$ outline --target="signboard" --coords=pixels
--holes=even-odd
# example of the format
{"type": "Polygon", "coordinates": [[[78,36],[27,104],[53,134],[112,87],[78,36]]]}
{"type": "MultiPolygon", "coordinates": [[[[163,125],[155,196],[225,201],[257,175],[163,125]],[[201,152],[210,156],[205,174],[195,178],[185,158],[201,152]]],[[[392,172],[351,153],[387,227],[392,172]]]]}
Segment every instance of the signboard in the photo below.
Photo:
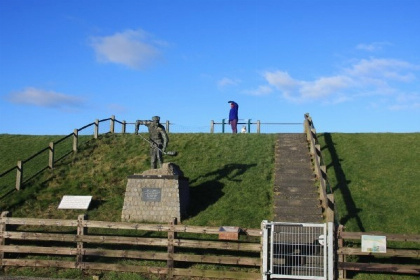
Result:
{"type": "Polygon", "coordinates": [[[362,247],[362,252],[381,253],[386,253],[386,236],[380,236],[366,235],[362,235],[361,239],[362,247]]]}
{"type": "Polygon", "coordinates": [[[141,197],[142,201],[153,202],[160,202],[161,200],[161,189],[159,188],[142,188],[142,195],[141,197]]]}
{"type": "Polygon", "coordinates": [[[92,196],[80,196],[64,195],[58,207],[58,209],[82,209],[86,210],[89,206],[92,198],[92,196]]]}

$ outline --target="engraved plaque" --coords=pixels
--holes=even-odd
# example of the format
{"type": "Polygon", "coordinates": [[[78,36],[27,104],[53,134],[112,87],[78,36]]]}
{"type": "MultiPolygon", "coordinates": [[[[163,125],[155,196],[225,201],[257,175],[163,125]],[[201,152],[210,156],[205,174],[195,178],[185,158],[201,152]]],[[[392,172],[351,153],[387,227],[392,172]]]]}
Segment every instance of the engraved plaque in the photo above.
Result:
{"type": "Polygon", "coordinates": [[[88,209],[90,203],[92,198],[92,196],[78,196],[64,195],[58,207],[58,209],[88,209]]]}
{"type": "Polygon", "coordinates": [[[161,200],[161,189],[159,188],[142,188],[142,201],[156,202],[160,202],[161,200]]]}

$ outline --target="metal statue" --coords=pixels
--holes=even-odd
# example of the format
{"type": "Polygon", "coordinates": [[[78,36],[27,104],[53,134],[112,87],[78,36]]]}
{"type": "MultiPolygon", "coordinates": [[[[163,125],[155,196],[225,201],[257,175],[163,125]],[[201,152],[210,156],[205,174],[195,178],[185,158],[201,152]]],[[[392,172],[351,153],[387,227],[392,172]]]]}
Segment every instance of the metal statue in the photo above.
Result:
{"type": "Polygon", "coordinates": [[[169,139],[164,127],[160,122],[160,116],[154,116],[151,121],[149,120],[137,120],[136,122],[135,133],[138,134],[139,126],[144,125],[148,127],[149,135],[149,140],[145,138],[140,135],[142,138],[150,144],[151,168],[156,169],[158,164],[162,168],[163,160],[163,154],[172,155],[176,155],[176,152],[165,152],[169,141],[169,139]]]}

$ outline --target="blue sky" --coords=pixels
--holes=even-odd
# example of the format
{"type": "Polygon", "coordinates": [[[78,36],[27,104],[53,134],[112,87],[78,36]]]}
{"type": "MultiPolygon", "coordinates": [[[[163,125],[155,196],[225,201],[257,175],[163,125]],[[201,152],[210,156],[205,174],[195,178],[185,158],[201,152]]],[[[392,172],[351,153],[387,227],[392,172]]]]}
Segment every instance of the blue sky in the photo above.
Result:
{"type": "Polygon", "coordinates": [[[130,122],[158,115],[174,124],[172,132],[208,132],[211,120],[218,122],[228,117],[229,99],[239,103],[239,118],[266,123],[302,122],[304,113],[311,113],[318,132],[420,132],[420,1],[414,0],[305,0],[186,0],[172,1],[84,0],[0,0],[0,133],[17,134],[67,134],[97,119],[103,119],[115,115],[118,120],[130,122]]]}

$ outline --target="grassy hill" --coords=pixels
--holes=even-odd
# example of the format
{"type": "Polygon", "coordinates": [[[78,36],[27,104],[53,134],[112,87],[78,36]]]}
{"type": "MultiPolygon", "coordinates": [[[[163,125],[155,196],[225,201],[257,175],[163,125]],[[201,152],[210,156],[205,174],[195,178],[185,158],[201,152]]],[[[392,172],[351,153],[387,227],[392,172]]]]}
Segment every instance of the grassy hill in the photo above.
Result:
{"type": "Polygon", "coordinates": [[[338,133],[331,134],[325,133],[318,136],[320,142],[330,184],[334,192],[340,223],[346,226],[346,231],[380,231],[388,233],[405,233],[420,234],[420,209],[418,199],[420,195],[420,133],[403,134],[381,133],[346,134],[338,133]]]}
{"type": "MultiPolygon", "coordinates": [[[[235,225],[245,227],[259,227],[262,219],[271,219],[272,205],[272,196],[271,192],[273,177],[275,134],[260,135],[254,134],[170,134],[169,149],[178,151],[178,156],[174,157],[165,156],[165,160],[179,165],[185,176],[189,178],[191,202],[189,210],[189,217],[182,222],[187,224],[216,226],[225,225],[235,225]]],[[[53,170],[48,170],[41,175],[26,183],[22,191],[16,192],[1,201],[1,208],[10,210],[14,216],[60,218],[75,218],[81,212],[56,209],[63,195],[93,195],[93,203],[88,212],[89,219],[120,221],[121,212],[128,175],[139,173],[150,168],[148,144],[138,136],[130,134],[124,135],[104,134],[97,140],[86,142],[77,154],[71,156],[58,163],[53,170]]],[[[19,151],[19,145],[26,147],[45,139],[45,136],[16,136],[20,141],[14,141],[12,136],[7,136],[7,141],[3,140],[3,149],[19,151]]]]}
{"type": "MultiPolygon", "coordinates": [[[[388,233],[409,233],[418,234],[420,230],[420,210],[418,202],[420,195],[420,164],[418,160],[420,153],[420,133],[404,134],[357,134],[326,133],[318,135],[331,187],[334,191],[340,223],[346,226],[346,231],[380,231],[388,233]]],[[[171,134],[168,149],[180,152],[176,157],[165,157],[165,161],[170,161],[179,165],[190,182],[191,190],[191,202],[188,218],[182,222],[186,224],[215,226],[228,225],[259,228],[261,220],[272,218],[272,187],[274,167],[274,148],[276,135],[272,134],[171,134]]],[[[136,135],[104,134],[97,140],[84,141],[79,152],[57,163],[53,170],[48,170],[25,184],[22,190],[0,200],[0,209],[12,211],[12,216],[59,218],[75,218],[82,212],[56,209],[64,194],[83,195],[93,195],[93,201],[88,214],[90,220],[101,220],[120,221],[127,176],[149,169],[148,145],[136,135]]],[[[61,136],[0,135],[0,172],[16,164],[17,159],[24,159],[47,146],[50,141],[58,140],[61,136]]],[[[415,279],[411,276],[384,276],[359,273],[354,279],[415,279]]]]}
{"type": "MultiPolygon", "coordinates": [[[[361,134],[324,133],[318,135],[330,183],[335,195],[340,222],[350,231],[381,231],[393,233],[420,233],[420,212],[416,198],[420,196],[420,164],[418,160],[420,153],[420,134],[365,133],[361,134]]],[[[261,220],[272,218],[272,182],[273,178],[275,134],[199,134],[171,134],[168,148],[179,152],[177,157],[166,156],[165,160],[178,164],[189,179],[191,188],[191,205],[188,218],[183,223],[198,225],[236,225],[246,227],[259,227],[261,220]]],[[[1,200],[0,208],[11,210],[14,216],[29,216],[59,218],[74,218],[80,213],[73,211],[58,211],[57,206],[64,194],[83,195],[93,195],[93,206],[88,212],[90,219],[119,221],[121,212],[127,176],[149,169],[148,144],[137,135],[104,134],[98,139],[85,142],[78,153],[70,156],[59,162],[53,170],[49,170],[27,183],[23,190],[1,200]]],[[[61,136],[0,135],[0,172],[16,164],[16,159],[24,159],[48,145],[49,141],[57,140],[61,136]]]]}

